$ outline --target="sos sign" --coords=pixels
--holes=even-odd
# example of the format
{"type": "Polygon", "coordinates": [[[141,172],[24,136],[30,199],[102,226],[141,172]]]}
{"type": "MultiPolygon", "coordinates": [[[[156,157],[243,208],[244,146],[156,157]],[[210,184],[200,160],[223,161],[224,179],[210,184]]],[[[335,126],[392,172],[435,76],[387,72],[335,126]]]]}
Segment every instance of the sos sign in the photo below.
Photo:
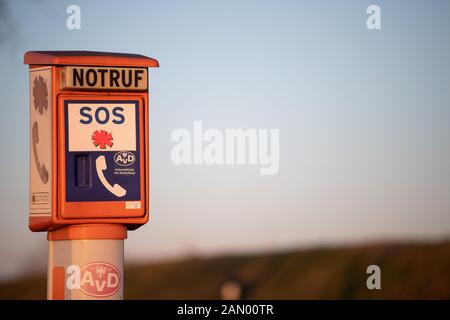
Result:
{"type": "Polygon", "coordinates": [[[107,124],[110,120],[111,114],[113,118],[111,120],[114,124],[120,124],[124,123],[125,119],[123,114],[124,108],[119,106],[112,108],[111,112],[107,107],[101,106],[97,108],[93,113],[93,108],[88,106],[84,106],[80,108],[80,116],[83,118],[79,120],[83,124],[90,124],[94,120],[99,124],[104,125],[102,124],[107,124]],[[94,113],[94,115],[91,114],[94,113]]]}
{"type": "Polygon", "coordinates": [[[124,208],[133,208],[140,207],[141,194],[140,177],[141,176],[139,138],[139,116],[140,110],[138,101],[128,100],[124,101],[98,100],[66,100],[64,104],[66,117],[65,121],[66,125],[66,155],[65,159],[66,169],[66,202],[120,201],[125,201],[124,208]]]}

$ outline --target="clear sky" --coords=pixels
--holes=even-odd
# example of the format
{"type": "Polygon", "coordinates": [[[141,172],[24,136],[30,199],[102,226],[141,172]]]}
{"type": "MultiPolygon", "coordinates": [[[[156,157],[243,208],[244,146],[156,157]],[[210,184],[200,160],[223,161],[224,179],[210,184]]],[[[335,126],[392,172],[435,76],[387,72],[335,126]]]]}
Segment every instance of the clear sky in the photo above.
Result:
{"type": "Polygon", "coordinates": [[[23,54],[29,50],[90,50],[144,54],[159,59],[161,67],[150,71],[151,101],[151,223],[129,234],[126,244],[127,261],[161,259],[194,255],[273,250],[303,246],[392,239],[445,238],[450,232],[450,1],[438,1],[326,1],[0,1],[0,95],[1,99],[0,216],[0,278],[25,272],[31,268],[42,269],[46,260],[46,234],[29,232],[27,215],[29,138],[28,69],[23,63],[23,54]],[[201,120],[205,128],[280,128],[280,168],[278,176],[259,176],[259,166],[175,166],[170,160],[172,131],[178,128],[192,129],[194,120],[201,120]],[[381,6],[381,30],[369,31],[366,27],[366,9],[371,3],[381,6]],[[65,24],[69,4],[81,6],[81,30],[68,30],[65,24]]]}

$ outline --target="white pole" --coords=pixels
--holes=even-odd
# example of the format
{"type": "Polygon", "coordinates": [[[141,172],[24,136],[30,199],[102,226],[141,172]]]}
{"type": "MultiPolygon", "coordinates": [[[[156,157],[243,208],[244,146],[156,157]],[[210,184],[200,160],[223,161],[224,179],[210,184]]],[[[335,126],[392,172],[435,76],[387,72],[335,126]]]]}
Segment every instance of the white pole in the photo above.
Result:
{"type": "Polygon", "coordinates": [[[119,300],[123,299],[124,277],[123,269],[124,261],[124,240],[126,236],[126,227],[121,225],[75,225],[49,232],[48,236],[49,244],[47,292],[47,298],[51,300],[77,300],[106,299],[119,300]]]}

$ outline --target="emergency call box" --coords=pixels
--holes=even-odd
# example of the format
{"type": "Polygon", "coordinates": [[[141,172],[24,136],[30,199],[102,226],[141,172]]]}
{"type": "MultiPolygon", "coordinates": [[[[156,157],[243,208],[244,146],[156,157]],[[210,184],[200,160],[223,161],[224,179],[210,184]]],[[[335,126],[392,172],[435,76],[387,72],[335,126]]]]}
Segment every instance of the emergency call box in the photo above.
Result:
{"type": "Polygon", "coordinates": [[[141,55],[79,51],[32,51],[25,54],[24,63],[29,65],[30,95],[30,165],[29,228],[34,231],[50,231],[66,225],[79,224],[106,223],[124,224],[130,229],[134,229],[147,222],[149,214],[149,146],[148,135],[149,109],[148,68],[159,67],[158,61],[141,55]]]}

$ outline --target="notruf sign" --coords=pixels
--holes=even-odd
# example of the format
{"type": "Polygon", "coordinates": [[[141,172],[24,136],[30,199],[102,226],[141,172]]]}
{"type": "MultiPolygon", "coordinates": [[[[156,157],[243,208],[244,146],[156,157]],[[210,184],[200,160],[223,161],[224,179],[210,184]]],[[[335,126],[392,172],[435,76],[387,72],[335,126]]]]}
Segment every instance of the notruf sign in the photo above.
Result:
{"type": "Polygon", "coordinates": [[[82,89],[89,90],[93,89],[100,90],[112,90],[135,91],[140,91],[147,90],[147,74],[148,72],[146,68],[122,68],[92,67],[68,66],[61,69],[61,90],[74,89],[82,89]]]}

